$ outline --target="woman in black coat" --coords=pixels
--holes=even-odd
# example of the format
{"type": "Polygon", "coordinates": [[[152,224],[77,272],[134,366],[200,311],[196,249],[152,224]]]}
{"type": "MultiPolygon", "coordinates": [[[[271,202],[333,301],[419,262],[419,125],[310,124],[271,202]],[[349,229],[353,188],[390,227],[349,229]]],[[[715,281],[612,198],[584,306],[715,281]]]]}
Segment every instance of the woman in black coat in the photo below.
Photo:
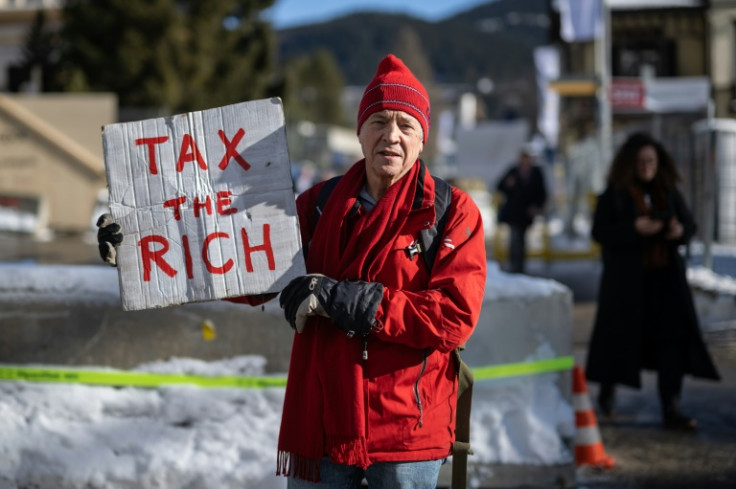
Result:
{"type": "Polygon", "coordinates": [[[680,411],[679,402],[684,374],[718,380],[719,376],[701,337],[698,320],[686,275],[686,267],[677,247],[689,241],[696,229],[692,215],[676,186],[680,179],[671,157],[661,144],[646,134],[638,133],[630,136],[618,151],[611,166],[605,191],[599,196],[593,220],[592,236],[601,245],[603,265],[595,324],[589,348],[586,369],[587,379],[601,384],[598,400],[603,415],[612,415],[616,383],[641,388],[640,372],[641,368],[656,370],[664,426],[668,428],[693,429],[697,422],[680,411]]]}

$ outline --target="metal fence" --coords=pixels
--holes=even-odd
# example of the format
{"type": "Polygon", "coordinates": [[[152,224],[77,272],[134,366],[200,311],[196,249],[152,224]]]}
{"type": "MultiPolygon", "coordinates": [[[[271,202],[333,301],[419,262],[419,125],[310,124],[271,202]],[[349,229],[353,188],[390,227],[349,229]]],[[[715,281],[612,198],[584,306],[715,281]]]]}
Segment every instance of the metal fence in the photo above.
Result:
{"type": "Polygon", "coordinates": [[[694,146],[698,185],[693,204],[695,214],[699,222],[702,223],[700,237],[705,243],[716,242],[720,244],[736,245],[736,119],[706,119],[693,124],[694,146]]]}

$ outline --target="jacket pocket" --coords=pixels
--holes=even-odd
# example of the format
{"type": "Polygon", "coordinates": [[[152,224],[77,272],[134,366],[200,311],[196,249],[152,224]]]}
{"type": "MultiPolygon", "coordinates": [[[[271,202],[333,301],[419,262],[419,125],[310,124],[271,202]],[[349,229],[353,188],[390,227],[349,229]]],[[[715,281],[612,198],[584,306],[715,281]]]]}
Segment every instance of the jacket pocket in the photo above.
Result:
{"type": "Polygon", "coordinates": [[[418,415],[417,428],[423,428],[423,406],[421,393],[420,386],[420,381],[421,381],[427,366],[428,356],[428,352],[426,348],[423,353],[423,358],[420,370],[418,375],[414,383],[414,392],[415,400],[418,410],[418,415]]]}

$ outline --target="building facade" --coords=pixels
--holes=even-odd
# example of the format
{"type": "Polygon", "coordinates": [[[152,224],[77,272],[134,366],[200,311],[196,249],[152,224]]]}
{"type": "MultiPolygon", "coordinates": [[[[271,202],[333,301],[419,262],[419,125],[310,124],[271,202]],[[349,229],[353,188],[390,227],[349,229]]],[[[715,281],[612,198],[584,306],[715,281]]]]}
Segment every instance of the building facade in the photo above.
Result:
{"type": "Polygon", "coordinates": [[[111,94],[48,94],[20,95],[0,94],[0,140],[2,147],[0,154],[0,231],[21,232],[39,235],[48,232],[76,233],[88,230],[101,193],[106,187],[102,148],[101,127],[117,121],[117,97],[111,94]]]}

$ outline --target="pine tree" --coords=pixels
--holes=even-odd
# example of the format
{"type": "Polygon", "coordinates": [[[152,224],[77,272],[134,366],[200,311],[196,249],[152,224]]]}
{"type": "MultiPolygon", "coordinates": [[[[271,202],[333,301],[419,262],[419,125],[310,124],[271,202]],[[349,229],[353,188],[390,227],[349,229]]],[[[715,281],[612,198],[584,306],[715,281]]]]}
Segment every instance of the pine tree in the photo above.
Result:
{"type": "Polygon", "coordinates": [[[208,108],[265,96],[273,67],[275,44],[270,26],[259,19],[260,11],[272,5],[273,0],[110,0],[103,2],[92,0],[68,0],[65,5],[61,57],[62,68],[60,82],[65,89],[76,91],[112,91],[118,94],[121,106],[155,108],[167,114],[208,108]]]}
{"type": "Polygon", "coordinates": [[[54,83],[55,65],[54,60],[57,41],[55,33],[47,26],[46,15],[43,10],[39,10],[35,16],[33,23],[28,31],[22,53],[22,58],[20,62],[10,67],[11,73],[11,81],[8,87],[10,91],[27,90],[31,88],[35,91],[53,91],[59,88],[54,83]]]}
{"type": "Polygon", "coordinates": [[[303,56],[289,62],[285,70],[285,85],[284,102],[287,114],[291,121],[306,120],[313,122],[339,125],[342,121],[341,101],[340,95],[344,85],[344,79],[333,56],[327,50],[319,50],[313,54],[303,56]]]}

